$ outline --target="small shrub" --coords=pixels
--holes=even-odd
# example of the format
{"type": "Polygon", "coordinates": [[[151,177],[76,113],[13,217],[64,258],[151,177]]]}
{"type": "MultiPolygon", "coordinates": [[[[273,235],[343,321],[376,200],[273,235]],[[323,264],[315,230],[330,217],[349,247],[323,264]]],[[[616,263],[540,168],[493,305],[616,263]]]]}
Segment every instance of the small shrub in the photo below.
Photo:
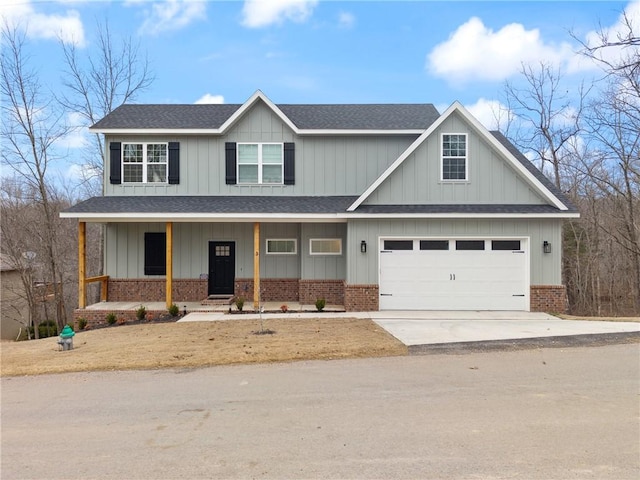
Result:
{"type": "Polygon", "coordinates": [[[81,317],[81,318],[78,319],[78,326],[79,330],[84,330],[87,326],[87,321],[86,319],[81,317]]]}
{"type": "Polygon", "coordinates": [[[244,297],[240,296],[241,297],[236,297],[234,302],[238,311],[242,311],[245,301],[244,297]]]}
{"type": "Polygon", "coordinates": [[[117,320],[118,325],[122,325],[126,323],[126,321],[125,317],[119,317],[117,320]]]}
{"type": "Polygon", "coordinates": [[[174,317],[178,316],[179,312],[179,308],[174,302],[168,309],[169,314],[173,317],[174,317]]]}
{"type": "MultiPolygon", "coordinates": [[[[52,320],[45,320],[38,325],[39,338],[46,338],[56,336],[58,335],[58,331],[56,322],[52,320]]],[[[34,338],[34,327],[29,327],[30,333],[32,338],[34,338]]]]}
{"type": "Polygon", "coordinates": [[[143,321],[144,320],[147,313],[147,309],[142,304],[136,311],[136,317],[139,321],[143,321]]]}
{"type": "Polygon", "coordinates": [[[323,311],[323,308],[324,310],[326,304],[326,300],[323,298],[318,298],[315,302],[315,304],[317,311],[323,311]]]}
{"type": "Polygon", "coordinates": [[[106,320],[108,325],[112,325],[116,323],[117,319],[116,314],[112,312],[111,312],[106,315],[106,320]]]}
{"type": "Polygon", "coordinates": [[[281,309],[282,313],[287,313],[288,311],[288,306],[285,304],[284,304],[280,306],[280,311],[281,309]]]}

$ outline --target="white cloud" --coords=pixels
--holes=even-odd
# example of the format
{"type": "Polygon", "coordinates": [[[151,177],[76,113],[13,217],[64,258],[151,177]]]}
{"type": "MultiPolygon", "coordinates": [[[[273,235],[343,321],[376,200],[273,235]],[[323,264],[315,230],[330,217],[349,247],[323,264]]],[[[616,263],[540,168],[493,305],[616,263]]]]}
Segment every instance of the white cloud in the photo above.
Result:
{"type": "MultiPolygon", "coordinates": [[[[617,42],[625,38],[630,34],[628,22],[636,36],[640,30],[640,0],[634,0],[628,4],[624,11],[613,25],[589,32],[584,36],[584,43],[589,47],[596,47],[602,44],[602,35],[610,42],[617,42]]],[[[617,64],[630,55],[638,54],[640,49],[636,46],[611,46],[597,51],[596,55],[603,60],[613,64],[617,64]]],[[[570,71],[576,71],[593,66],[587,63],[582,56],[569,65],[570,71]]]]}
{"type": "MultiPolygon", "coordinates": [[[[167,31],[178,30],[197,20],[206,18],[206,2],[199,0],[166,0],[161,2],[155,2],[151,4],[151,9],[146,11],[146,18],[139,30],[139,33],[144,34],[157,35],[162,32],[167,31]]],[[[141,2],[129,2],[130,5],[137,4],[141,2]]]]}
{"type": "Polygon", "coordinates": [[[68,43],[72,43],[80,47],[85,45],[84,28],[78,10],[68,9],[64,13],[46,14],[36,11],[32,4],[29,0],[1,0],[0,5],[0,16],[8,25],[13,27],[24,28],[28,37],[36,39],[57,40],[59,38],[68,43]]]}
{"type": "Polygon", "coordinates": [[[89,144],[89,133],[87,129],[86,120],[78,113],[71,113],[67,115],[66,124],[70,130],[66,135],[58,139],[55,143],[58,148],[75,149],[83,148],[89,144]]]}
{"type": "Polygon", "coordinates": [[[568,42],[559,45],[545,44],[538,29],[526,30],[522,24],[512,23],[495,32],[484,25],[481,19],[473,17],[461,26],[444,42],[436,46],[427,57],[427,69],[435,75],[452,80],[457,83],[473,82],[479,80],[500,81],[519,71],[522,63],[531,63],[543,61],[547,63],[558,64],[571,58],[575,55],[568,42]]]}
{"type": "Polygon", "coordinates": [[[507,107],[496,100],[490,100],[483,98],[479,98],[475,104],[464,106],[468,111],[489,130],[496,130],[505,131],[509,121],[510,113],[507,107]]]}
{"type": "Polygon", "coordinates": [[[356,19],[354,15],[348,12],[340,12],[338,18],[338,23],[341,28],[345,28],[346,29],[352,28],[355,24],[356,19]]]}
{"type": "Polygon", "coordinates": [[[273,24],[281,24],[286,20],[301,23],[308,19],[319,0],[245,0],[242,13],[243,17],[242,21],[242,25],[249,28],[255,28],[264,27],[273,24]]]}
{"type": "Polygon", "coordinates": [[[224,102],[224,97],[221,95],[214,95],[207,93],[206,94],[197,100],[196,100],[195,104],[223,104],[224,102]]]}

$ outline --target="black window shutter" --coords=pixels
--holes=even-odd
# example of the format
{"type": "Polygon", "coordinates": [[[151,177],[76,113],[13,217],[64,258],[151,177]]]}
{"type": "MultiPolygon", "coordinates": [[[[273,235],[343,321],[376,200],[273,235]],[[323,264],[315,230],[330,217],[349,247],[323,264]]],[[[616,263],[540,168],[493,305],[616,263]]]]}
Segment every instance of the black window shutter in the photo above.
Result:
{"type": "Polygon", "coordinates": [[[284,185],[295,185],[295,143],[289,142],[284,144],[284,185]]]}
{"type": "Polygon", "coordinates": [[[166,233],[162,232],[146,232],[144,239],[145,243],[144,260],[144,275],[166,275],[166,233]]]}
{"type": "Polygon", "coordinates": [[[121,184],[121,142],[110,142],[110,184],[121,184]]]}
{"type": "Polygon", "coordinates": [[[227,185],[232,185],[237,183],[236,176],[236,142],[225,142],[225,157],[226,173],[225,177],[227,185]]]}
{"type": "Polygon", "coordinates": [[[168,184],[179,184],[180,164],[180,142],[168,142],[168,184]]]}

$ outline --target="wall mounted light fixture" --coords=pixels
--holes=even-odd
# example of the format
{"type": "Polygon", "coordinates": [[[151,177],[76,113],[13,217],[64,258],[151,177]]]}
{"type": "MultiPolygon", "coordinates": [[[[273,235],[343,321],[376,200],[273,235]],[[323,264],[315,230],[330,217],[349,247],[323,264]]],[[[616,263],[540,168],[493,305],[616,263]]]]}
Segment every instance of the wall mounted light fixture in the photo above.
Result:
{"type": "Polygon", "coordinates": [[[543,251],[546,255],[546,253],[551,253],[551,242],[550,244],[547,240],[543,241],[543,251]]]}
{"type": "Polygon", "coordinates": [[[365,240],[362,240],[360,244],[360,249],[361,253],[366,253],[367,249],[367,244],[365,240]]]}

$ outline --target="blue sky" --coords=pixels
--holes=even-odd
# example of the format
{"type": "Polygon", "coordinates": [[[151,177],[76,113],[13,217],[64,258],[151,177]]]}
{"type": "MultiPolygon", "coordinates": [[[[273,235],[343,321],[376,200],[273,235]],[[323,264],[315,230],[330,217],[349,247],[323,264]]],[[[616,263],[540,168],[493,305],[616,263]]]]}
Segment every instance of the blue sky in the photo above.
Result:
{"type": "Polygon", "coordinates": [[[500,98],[505,80],[516,81],[521,62],[549,62],[565,70],[568,90],[597,74],[592,65],[580,62],[576,52],[579,46],[569,33],[588,43],[593,41],[595,29],[604,28],[615,34],[623,11],[640,22],[640,2],[556,1],[436,2],[277,0],[206,2],[182,0],[156,1],[0,0],[1,16],[26,28],[31,54],[46,84],[54,92],[59,89],[61,57],[57,36],[76,43],[80,49],[91,52],[95,44],[96,22],[108,20],[114,36],[131,35],[147,54],[156,78],[151,88],[137,98],[137,103],[243,103],[259,88],[275,103],[434,103],[441,111],[457,99],[490,128],[490,109],[500,98]]]}

